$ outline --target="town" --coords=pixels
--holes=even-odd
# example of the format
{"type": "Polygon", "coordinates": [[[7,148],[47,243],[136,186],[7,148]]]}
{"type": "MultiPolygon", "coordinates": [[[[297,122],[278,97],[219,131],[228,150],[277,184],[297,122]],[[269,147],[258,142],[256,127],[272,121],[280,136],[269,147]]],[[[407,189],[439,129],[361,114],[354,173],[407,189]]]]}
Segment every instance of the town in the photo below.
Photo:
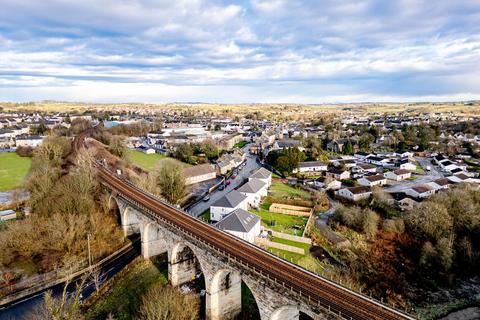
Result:
{"type": "MultiPolygon", "coordinates": [[[[121,178],[126,179],[194,217],[300,267],[342,284],[355,291],[362,292],[418,316],[436,313],[427,306],[452,303],[439,297],[425,302],[425,297],[436,291],[446,290],[462,304],[474,303],[442,285],[432,287],[427,281],[444,282],[447,274],[465,284],[471,282],[479,264],[478,227],[480,176],[480,116],[474,111],[469,114],[449,112],[367,112],[360,106],[345,108],[341,117],[327,111],[318,112],[309,106],[272,106],[286,110],[279,122],[274,115],[251,109],[240,113],[226,106],[192,109],[179,106],[158,110],[136,106],[129,111],[93,105],[71,112],[41,112],[33,108],[5,105],[0,113],[0,171],[1,227],[5,236],[13,223],[32,219],[31,212],[43,210],[37,199],[38,188],[23,183],[32,162],[49,146],[50,158],[55,157],[55,137],[72,138],[91,127],[102,131],[86,142],[95,158],[121,178]],[[463,204],[451,198],[462,194],[463,204]],[[292,109],[306,115],[298,119],[292,109]]],[[[2,252],[11,252],[1,263],[16,281],[4,279],[0,293],[4,296],[13,288],[22,287],[22,267],[15,263],[22,255],[19,248],[3,243],[2,252]]],[[[141,232],[136,218],[122,219],[121,223],[125,236],[141,232]]],[[[465,108],[479,108],[477,103],[464,103],[465,108]]],[[[37,264],[30,258],[24,258],[24,264],[37,264]]],[[[45,261],[44,268],[51,269],[45,261]]]]}

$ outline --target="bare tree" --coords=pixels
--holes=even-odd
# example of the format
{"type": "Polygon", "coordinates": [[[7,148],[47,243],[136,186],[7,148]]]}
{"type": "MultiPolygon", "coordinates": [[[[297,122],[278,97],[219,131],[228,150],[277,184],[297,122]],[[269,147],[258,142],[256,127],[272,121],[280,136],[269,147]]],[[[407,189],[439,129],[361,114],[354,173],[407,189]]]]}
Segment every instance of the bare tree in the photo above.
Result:
{"type": "Polygon", "coordinates": [[[90,278],[92,281],[95,287],[96,292],[98,292],[101,288],[102,283],[103,283],[106,278],[106,274],[98,267],[94,268],[93,268],[90,274],[90,278]]]}

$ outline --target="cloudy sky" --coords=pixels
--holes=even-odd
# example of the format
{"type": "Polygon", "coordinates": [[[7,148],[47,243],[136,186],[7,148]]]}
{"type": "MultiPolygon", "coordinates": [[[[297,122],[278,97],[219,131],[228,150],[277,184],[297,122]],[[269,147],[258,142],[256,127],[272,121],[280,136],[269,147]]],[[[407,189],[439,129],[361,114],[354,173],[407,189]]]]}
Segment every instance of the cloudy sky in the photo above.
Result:
{"type": "Polygon", "coordinates": [[[194,101],[234,103],[241,102],[284,102],[315,103],[334,102],[456,100],[480,99],[480,1],[476,0],[297,0],[250,0],[232,1],[210,0],[55,0],[0,0],[0,101],[26,101],[47,99],[77,101],[118,102],[151,102],[194,101]]]}

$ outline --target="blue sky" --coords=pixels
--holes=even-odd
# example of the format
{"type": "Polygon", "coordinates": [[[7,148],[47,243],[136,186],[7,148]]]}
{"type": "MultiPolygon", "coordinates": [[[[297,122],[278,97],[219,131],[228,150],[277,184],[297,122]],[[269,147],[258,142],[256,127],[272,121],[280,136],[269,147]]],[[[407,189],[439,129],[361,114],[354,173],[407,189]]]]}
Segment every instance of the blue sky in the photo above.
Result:
{"type": "Polygon", "coordinates": [[[80,1],[58,0],[0,0],[0,101],[57,100],[103,102],[150,102],[195,101],[232,103],[247,102],[276,102],[311,103],[384,101],[440,101],[480,99],[480,0],[401,0],[367,0],[363,1],[337,0],[269,0],[218,1],[214,0],[134,0],[84,0],[80,1]]]}

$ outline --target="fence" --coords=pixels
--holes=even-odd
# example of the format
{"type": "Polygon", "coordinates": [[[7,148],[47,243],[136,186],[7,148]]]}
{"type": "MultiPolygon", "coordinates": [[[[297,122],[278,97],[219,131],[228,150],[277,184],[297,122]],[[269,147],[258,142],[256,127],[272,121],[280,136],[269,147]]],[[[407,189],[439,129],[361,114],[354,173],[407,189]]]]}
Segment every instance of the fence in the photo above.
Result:
{"type": "Polygon", "coordinates": [[[290,205],[277,203],[272,203],[269,209],[270,212],[279,213],[296,216],[310,216],[311,212],[312,212],[312,208],[297,206],[290,205]]]}
{"type": "Polygon", "coordinates": [[[267,229],[268,232],[272,234],[272,236],[292,241],[297,242],[308,244],[311,244],[312,242],[313,241],[309,238],[292,235],[284,233],[278,232],[271,230],[267,229]]]}
{"type": "Polygon", "coordinates": [[[302,248],[300,248],[288,245],[275,242],[273,242],[265,238],[257,237],[255,237],[255,244],[265,247],[274,248],[299,254],[304,255],[306,251],[302,248]]]}

